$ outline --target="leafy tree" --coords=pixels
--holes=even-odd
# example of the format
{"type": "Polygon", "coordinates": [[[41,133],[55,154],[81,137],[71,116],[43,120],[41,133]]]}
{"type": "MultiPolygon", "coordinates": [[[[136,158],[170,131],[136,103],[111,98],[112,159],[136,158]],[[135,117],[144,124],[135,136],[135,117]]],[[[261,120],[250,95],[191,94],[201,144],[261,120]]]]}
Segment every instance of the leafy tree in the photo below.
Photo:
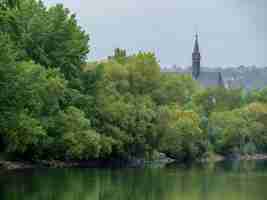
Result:
{"type": "Polygon", "coordinates": [[[13,9],[19,7],[19,2],[21,1],[17,0],[0,0],[0,9],[3,10],[13,9]]]}
{"type": "Polygon", "coordinates": [[[267,103],[267,88],[264,88],[260,90],[254,90],[249,92],[246,96],[247,103],[258,102],[267,103]]]}
{"type": "Polygon", "coordinates": [[[184,111],[178,111],[176,114],[176,123],[171,125],[170,129],[165,137],[163,141],[162,148],[165,153],[169,156],[179,161],[184,161],[189,160],[200,159],[203,155],[205,151],[204,144],[204,136],[200,127],[200,121],[199,117],[196,113],[192,112],[184,111]]]}
{"type": "Polygon", "coordinates": [[[27,152],[33,159],[33,152],[28,152],[35,150],[39,151],[38,147],[39,148],[46,136],[46,131],[42,126],[42,125],[39,120],[32,117],[27,113],[22,112],[17,115],[15,121],[16,119],[16,124],[8,129],[4,136],[7,142],[7,152],[13,153],[17,153],[23,155],[23,153],[27,152]]]}
{"type": "Polygon", "coordinates": [[[118,48],[117,47],[114,51],[114,56],[110,56],[109,59],[113,59],[117,62],[121,64],[125,64],[127,60],[127,57],[126,50],[118,48]]]}
{"type": "Polygon", "coordinates": [[[131,57],[127,63],[127,67],[129,74],[130,91],[134,94],[137,95],[150,94],[154,91],[153,90],[157,88],[160,77],[160,67],[153,53],[145,53],[139,52],[138,54],[131,57]]]}
{"type": "Polygon", "coordinates": [[[60,68],[68,80],[75,78],[79,75],[81,65],[85,62],[89,49],[88,43],[89,37],[76,22],[75,15],[71,14],[69,10],[64,8],[62,5],[57,5],[48,9],[47,10],[41,1],[29,0],[20,1],[20,9],[11,9],[8,13],[15,19],[10,22],[0,18],[0,20],[6,21],[1,28],[13,37],[12,38],[21,49],[20,59],[27,60],[33,60],[43,66],[47,67],[60,68]]]}
{"type": "MultiPolygon", "coordinates": [[[[47,125],[48,119],[60,110],[60,102],[62,99],[66,83],[61,74],[56,70],[47,70],[44,68],[31,62],[16,62],[17,54],[18,56],[15,46],[8,35],[4,34],[0,34],[0,42],[3,49],[0,54],[0,69],[1,73],[0,78],[0,83],[1,87],[0,94],[0,108],[1,112],[0,119],[0,136],[7,147],[7,151],[13,153],[25,153],[30,154],[26,151],[32,151],[32,154],[28,156],[33,156],[33,149],[40,147],[46,135],[47,125]]],[[[38,149],[37,153],[42,149],[38,149]]]]}
{"type": "Polygon", "coordinates": [[[263,103],[259,103],[255,102],[250,104],[245,108],[247,111],[250,119],[255,122],[258,128],[257,131],[251,132],[253,133],[253,137],[251,139],[257,148],[258,151],[262,152],[266,152],[267,150],[267,109],[267,105],[263,103]]]}
{"type": "Polygon", "coordinates": [[[253,114],[246,109],[235,109],[237,110],[224,112],[212,113],[210,121],[210,128],[211,128],[214,140],[213,140],[215,148],[218,153],[225,154],[237,154],[254,153],[246,151],[247,147],[252,145],[256,147],[252,149],[250,148],[251,151],[256,151],[257,143],[254,139],[258,136],[263,137],[262,133],[264,129],[264,125],[250,115],[253,114]]]}
{"type": "Polygon", "coordinates": [[[47,8],[42,1],[30,0],[0,0],[0,47],[0,140],[1,150],[6,152],[18,158],[29,159],[45,159],[80,160],[122,158],[130,159],[138,157],[152,158],[154,153],[160,151],[179,161],[196,160],[204,156],[210,146],[215,152],[223,155],[242,154],[261,152],[267,152],[267,95],[266,89],[259,90],[247,93],[240,89],[236,90],[228,90],[224,88],[201,88],[190,76],[167,73],[161,73],[159,63],[152,52],[142,52],[132,55],[127,55],[125,50],[117,48],[109,59],[99,62],[85,63],[89,49],[89,37],[77,23],[75,15],[61,5],[54,6],[47,8]]]}
{"type": "Polygon", "coordinates": [[[198,88],[196,82],[194,82],[190,76],[186,75],[166,74],[162,74],[160,79],[159,82],[159,87],[154,90],[152,95],[156,102],[160,105],[166,105],[176,103],[182,106],[188,103],[196,92],[198,88]]]}
{"type": "Polygon", "coordinates": [[[78,109],[74,107],[69,107],[63,112],[61,111],[58,115],[56,120],[55,127],[54,131],[58,132],[57,135],[61,135],[64,149],[66,158],[69,159],[81,159],[98,158],[100,153],[101,148],[100,143],[100,135],[95,132],[95,131],[91,129],[90,124],[90,120],[86,119],[84,113],[78,109]]]}
{"type": "Polygon", "coordinates": [[[228,90],[224,88],[220,87],[216,88],[208,88],[200,92],[195,94],[193,98],[194,104],[199,105],[200,109],[200,110],[204,115],[209,116],[212,112],[217,111],[224,111],[231,110],[236,108],[240,108],[243,104],[243,97],[242,90],[237,89],[235,90],[228,90]]]}

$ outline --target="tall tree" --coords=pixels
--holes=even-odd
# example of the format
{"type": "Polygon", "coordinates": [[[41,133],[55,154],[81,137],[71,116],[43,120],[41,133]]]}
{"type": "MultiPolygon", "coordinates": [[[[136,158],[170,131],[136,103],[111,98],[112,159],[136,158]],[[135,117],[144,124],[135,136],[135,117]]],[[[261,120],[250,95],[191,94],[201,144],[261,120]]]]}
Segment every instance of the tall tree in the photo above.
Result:
{"type": "MultiPolygon", "coordinates": [[[[61,5],[57,5],[48,9],[44,5],[42,1],[30,0],[20,1],[20,9],[10,9],[9,14],[13,20],[6,20],[6,16],[0,16],[0,21],[4,22],[1,27],[1,30],[11,35],[11,37],[21,49],[20,59],[29,59],[46,67],[59,68],[64,74],[67,79],[77,78],[79,74],[81,66],[85,63],[89,49],[89,35],[84,32],[77,22],[75,15],[70,13],[70,11],[61,5]]],[[[10,6],[14,5],[10,1],[10,6]]]]}
{"type": "Polygon", "coordinates": [[[21,1],[17,0],[0,0],[0,9],[6,10],[11,9],[18,8],[19,6],[19,2],[21,1]]]}

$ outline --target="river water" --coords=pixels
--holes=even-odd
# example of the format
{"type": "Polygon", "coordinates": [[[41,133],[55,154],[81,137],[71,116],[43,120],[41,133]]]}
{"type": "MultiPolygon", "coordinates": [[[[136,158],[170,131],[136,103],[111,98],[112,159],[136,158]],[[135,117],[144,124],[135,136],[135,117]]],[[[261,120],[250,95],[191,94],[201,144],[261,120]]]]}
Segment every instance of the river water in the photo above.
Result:
{"type": "Polygon", "coordinates": [[[156,168],[150,167],[139,169],[43,169],[0,172],[0,200],[267,200],[267,161],[236,161],[234,162],[223,162],[215,164],[210,164],[201,166],[197,165],[191,166],[172,165],[164,168],[156,168]]]}

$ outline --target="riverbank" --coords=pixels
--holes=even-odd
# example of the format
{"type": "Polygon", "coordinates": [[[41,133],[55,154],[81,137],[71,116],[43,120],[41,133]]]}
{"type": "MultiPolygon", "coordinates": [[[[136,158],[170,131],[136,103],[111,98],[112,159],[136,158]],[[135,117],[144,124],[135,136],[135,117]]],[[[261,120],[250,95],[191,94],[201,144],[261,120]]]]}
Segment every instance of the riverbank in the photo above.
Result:
{"type": "Polygon", "coordinates": [[[240,157],[240,160],[267,160],[267,154],[257,154],[253,155],[245,155],[240,157]]]}
{"type": "Polygon", "coordinates": [[[100,160],[78,161],[70,161],[48,160],[40,160],[31,162],[21,161],[9,161],[1,159],[0,160],[0,169],[5,170],[17,170],[22,169],[45,168],[126,168],[124,167],[133,168],[140,168],[148,166],[151,166],[162,167],[166,165],[175,161],[175,160],[169,158],[164,154],[160,153],[157,159],[151,160],[142,159],[138,158],[134,158],[130,160],[100,160]]]}
{"type": "Polygon", "coordinates": [[[70,161],[50,160],[42,160],[29,162],[25,161],[12,161],[0,160],[0,169],[5,170],[17,170],[24,169],[45,168],[103,168],[104,166],[113,167],[111,166],[118,167],[125,166],[127,165],[126,161],[117,161],[119,160],[113,161],[94,160],[86,161],[70,161]]]}
{"type": "Polygon", "coordinates": [[[267,154],[262,154],[246,155],[234,155],[224,156],[216,154],[211,154],[209,155],[205,158],[200,161],[203,162],[218,162],[228,160],[249,160],[247,161],[252,160],[267,160],[267,154]]]}
{"type": "MultiPolygon", "coordinates": [[[[101,160],[79,161],[69,161],[49,160],[51,161],[45,160],[32,162],[22,161],[12,161],[0,160],[0,170],[17,170],[24,169],[47,168],[126,168],[124,167],[133,168],[139,168],[147,166],[152,166],[161,167],[176,161],[163,155],[159,159],[153,160],[138,159],[134,159],[130,161],[122,160],[101,160]]],[[[247,155],[235,157],[225,157],[218,155],[213,155],[207,159],[201,161],[204,162],[218,162],[226,160],[267,160],[267,154],[256,154],[254,155],[247,155]]]]}
{"type": "Polygon", "coordinates": [[[15,161],[10,161],[0,160],[0,171],[1,169],[4,170],[11,170],[26,169],[30,169],[38,167],[34,164],[29,162],[15,161]]]}

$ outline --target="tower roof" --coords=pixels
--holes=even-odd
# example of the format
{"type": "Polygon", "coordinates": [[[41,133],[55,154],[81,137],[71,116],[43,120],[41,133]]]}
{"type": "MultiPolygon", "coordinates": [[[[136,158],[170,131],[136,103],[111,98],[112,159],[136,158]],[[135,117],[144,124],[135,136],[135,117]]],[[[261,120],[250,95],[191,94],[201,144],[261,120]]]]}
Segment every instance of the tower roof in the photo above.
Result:
{"type": "Polygon", "coordinates": [[[194,53],[199,53],[199,48],[198,37],[198,33],[196,33],[195,38],[194,51],[193,49],[194,53]]]}

